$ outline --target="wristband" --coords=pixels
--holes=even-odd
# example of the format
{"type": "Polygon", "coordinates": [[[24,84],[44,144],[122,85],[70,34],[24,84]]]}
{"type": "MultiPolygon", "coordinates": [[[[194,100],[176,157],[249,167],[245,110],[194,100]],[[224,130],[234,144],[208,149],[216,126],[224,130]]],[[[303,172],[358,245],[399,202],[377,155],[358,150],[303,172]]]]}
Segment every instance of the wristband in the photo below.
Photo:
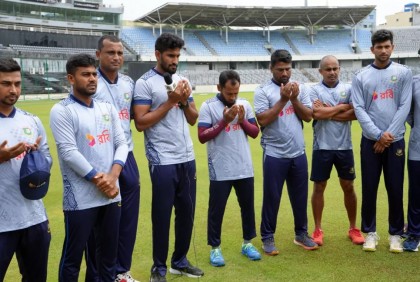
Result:
{"type": "Polygon", "coordinates": [[[183,110],[184,109],[188,108],[189,107],[189,103],[188,100],[187,100],[185,105],[180,102],[178,102],[178,104],[179,108],[183,110]]]}

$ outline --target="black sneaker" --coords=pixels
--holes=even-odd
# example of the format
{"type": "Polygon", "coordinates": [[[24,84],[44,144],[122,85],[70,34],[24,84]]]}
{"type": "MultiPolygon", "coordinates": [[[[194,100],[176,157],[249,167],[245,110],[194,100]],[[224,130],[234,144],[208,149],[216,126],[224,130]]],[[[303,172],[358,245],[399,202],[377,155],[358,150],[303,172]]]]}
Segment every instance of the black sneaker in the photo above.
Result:
{"type": "Polygon", "coordinates": [[[165,282],[167,281],[165,276],[161,276],[158,272],[152,272],[150,278],[150,282],[165,282]]]}
{"type": "Polygon", "coordinates": [[[191,265],[189,262],[187,266],[183,268],[173,267],[170,268],[170,272],[171,274],[182,275],[186,275],[187,277],[194,278],[198,278],[204,275],[204,272],[200,269],[191,265]]]}

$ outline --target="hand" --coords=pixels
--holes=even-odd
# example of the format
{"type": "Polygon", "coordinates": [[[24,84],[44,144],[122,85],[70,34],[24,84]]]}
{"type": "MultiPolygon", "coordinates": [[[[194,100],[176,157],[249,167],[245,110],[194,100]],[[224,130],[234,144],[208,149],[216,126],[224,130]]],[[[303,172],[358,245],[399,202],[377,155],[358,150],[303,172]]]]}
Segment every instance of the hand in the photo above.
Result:
{"type": "Polygon", "coordinates": [[[380,143],[379,142],[378,140],[377,143],[376,141],[373,147],[375,153],[381,153],[387,148],[384,146],[380,143]]]}
{"type": "Polygon", "coordinates": [[[186,104],[188,99],[190,96],[192,92],[192,90],[189,85],[187,81],[186,80],[182,80],[178,83],[182,83],[181,82],[184,84],[183,86],[181,102],[184,106],[186,104]]]}
{"type": "Polygon", "coordinates": [[[239,109],[238,105],[234,105],[230,108],[229,108],[226,106],[223,111],[223,117],[226,123],[228,123],[232,122],[235,118],[239,111],[239,109]]]}
{"type": "Polygon", "coordinates": [[[106,174],[101,172],[94,176],[93,180],[92,181],[98,188],[106,196],[111,199],[115,198],[118,194],[117,191],[120,191],[119,190],[116,184],[117,178],[110,174],[106,174]]]}
{"type": "Polygon", "coordinates": [[[290,98],[291,102],[293,99],[293,101],[297,100],[297,98],[299,94],[299,87],[298,83],[294,82],[288,84],[291,84],[291,91],[290,98]]]}
{"type": "Polygon", "coordinates": [[[280,94],[281,98],[279,99],[283,102],[285,102],[289,101],[291,93],[291,83],[289,83],[285,85],[283,84],[281,84],[280,89],[280,94]]]}
{"type": "Polygon", "coordinates": [[[315,100],[313,103],[313,108],[320,108],[324,107],[324,104],[319,100],[315,100]]]}
{"type": "Polygon", "coordinates": [[[185,90],[184,86],[184,82],[182,80],[178,82],[177,86],[174,91],[168,93],[168,101],[173,104],[176,104],[182,100],[184,91],[185,90]]]}
{"type": "Polygon", "coordinates": [[[377,142],[379,142],[382,146],[386,148],[390,146],[390,145],[394,140],[394,136],[390,133],[388,132],[384,132],[381,137],[377,142]]]}
{"type": "Polygon", "coordinates": [[[350,104],[339,104],[338,106],[341,112],[345,112],[353,108],[352,107],[350,104]]]}
{"type": "Polygon", "coordinates": [[[24,152],[25,150],[26,152],[26,145],[24,142],[20,142],[13,146],[8,148],[6,146],[8,142],[7,139],[0,144],[0,163],[8,161],[18,156],[24,152]]]}
{"type": "Polygon", "coordinates": [[[26,144],[26,149],[29,150],[29,149],[33,151],[34,151],[38,150],[42,137],[43,136],[38,136],[38,138],[36,140],[34,144],[30,145],[31,144],[26,144]]]}
{"type": "Polygon", "coordinates": [[[238,123],[242,123],[244,121],[245,115],[245,110],[243,105],[238,105],[238,123]]]}

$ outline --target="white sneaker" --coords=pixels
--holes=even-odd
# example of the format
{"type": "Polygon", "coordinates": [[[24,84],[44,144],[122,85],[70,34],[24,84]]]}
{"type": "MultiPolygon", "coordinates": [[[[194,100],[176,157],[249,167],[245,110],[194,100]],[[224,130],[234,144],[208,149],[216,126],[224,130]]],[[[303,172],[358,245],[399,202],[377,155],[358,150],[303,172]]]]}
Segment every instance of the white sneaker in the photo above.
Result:
{"type": "Polygon", "coordinates": [[[397,235],[390,235],[389,238],[389,242],[390,246],[389,251],[395,253],[399,253],[403,252],[403,249],[402,240],[401,236],[397,235]]]}
{"type": "Polygon", "coordinates": [[[363,248],[361,248],[365,251],[369,251],[372,252],[376,251],[376,247],[378,244],[378,242],[380,239],[377,233],[375,232],[369,232],[365,239],[365,243],[363,244],[363,248]]]}
{"type": "Polygon", "coordinates": [[[139,281],[134,279],[131,275],[130,272],[125,272],[127,273],[118,274],[115,280],[115,282],[139,282],[139,281]]]}

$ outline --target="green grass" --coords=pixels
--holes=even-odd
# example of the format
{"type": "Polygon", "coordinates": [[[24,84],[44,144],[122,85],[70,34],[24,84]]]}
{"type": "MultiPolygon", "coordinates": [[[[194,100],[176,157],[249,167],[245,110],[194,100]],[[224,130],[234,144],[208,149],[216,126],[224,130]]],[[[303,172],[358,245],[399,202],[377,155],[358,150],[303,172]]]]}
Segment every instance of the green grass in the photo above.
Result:
{"type": "MultiPolygon", "coordinates": [[[[293,244],[293,218],[286,188],[284,189],[278,219],[277,231],[275,237],[280,253],[277,257],[263,256],[262,261],[252,262],[240,254],[242,235],[239,207],[234,193],[232,193],[227,205],[222,232],[222,247],[227,266],[220,268],[211,267],[208,261],[209,251],[206,232],[208,199],[208,179],[206,146],[199,143],[197,137],[197,126],[190,128],[195,148],[197,167],[197,199],[194,236],[188,257],[190,261],[204,270],[205,275],[201,280],[210,281],[352,281],[356,280],[369,281],[420,281],[419,257],[417,253],[391,254],[388,250],[387,198],[383,181],[379,187],[377,212],[378,232],[381,238],[378,250],[374,253],[364,253],[359,246],[352,245],[347,237],[348,221],[343,202],[343,195],[334,171],[325,192],[325,207],[323,215],[323,227],[325,235],[324,246],[317,251],[307,251],[293,244]]],[[[59,263],[64,235],[64,229],[62,207],[62,185],[55,146],[49,126],[49,110],[56,101],[27,101],[18,103],[19,107],[37,115],[41,118],[47,131],[50,147],[54,160],[49,191],[45,199],[45,204],[49,218],[52,232],[49,260],[48,281],[57,281],[59,263]]],[[[143,134],[136,132],[133,127],[135,146],[134,152],[139,166],[141,177],[141,206],[138,232],[133,258],[132,273],[134,277],[142,281],[148,281],[152,263],[151,214],[151,185],[144,151],[143,134]]],[[[258,138],[250,141],[255,173],[255,206],[257,229],[258,235],[261,218],[262,192],[262,152],[258,138]]],[[[352,129],[357,178],[354,183],[359,202],[358,207],[358,225],[360,225],[361,184],[359,155],[361,131],[358,123],[354,121],[352,129]]],[[[311,163],[312,141],[312,126],[306,123],[304,129],[309,167],[311,163]]],[[[6,275],[5,281],[20,281],[20,275],[14,258],[6,275]]],[[[314,229],[310,200],[308,206],[308,217],[309,233],[314,229]]],[[[198,109],[202,102],[211,95],[197,95],[194,97],[198,109]]],[[[168,262],[173,251],[173,229],[172,227],[168,262]]],[[[193,281],[189,278],[178,278],[168,274],[168,280],[193,281]]],[[[253,93],[240,93],[252,103],[253,93]]],[[[262,247],[258,236],[254,241],[257,248],[262,247]]],[[[84,265],[79,276],[80,281],[84,281],[84,265]]],[[[407,182],[406,180],[404,202],[407,203],[407,182]]],[[[309,198],[312,192],[312,183],[310,183],[309,198]]]]}

